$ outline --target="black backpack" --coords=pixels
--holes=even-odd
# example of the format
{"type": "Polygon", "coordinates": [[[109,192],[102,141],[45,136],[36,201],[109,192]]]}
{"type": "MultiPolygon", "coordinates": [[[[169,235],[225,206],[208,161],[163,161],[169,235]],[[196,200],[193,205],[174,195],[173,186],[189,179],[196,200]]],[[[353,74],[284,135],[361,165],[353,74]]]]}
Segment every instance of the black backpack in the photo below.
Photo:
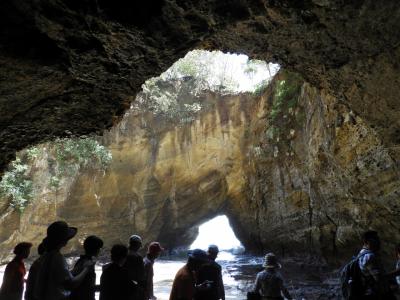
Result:
{"type": "Polygon", "coordinates": [[[256,292],[252,291],[248,291],[250,292],[247,292],[247,300],[260,300],[262,299],[261,296],[258,291],[256,292]]]}
{"type": "Polygon", "coordinates": [[[354,258],[349,262],[341,269],[340,276],[340,281],[343,298],[347,300],[357,300],[361,298],[364,294],[365,288],[363,282],[361,270],[359,266],[359,259],[367,253],[364,253],[354,258]]]}

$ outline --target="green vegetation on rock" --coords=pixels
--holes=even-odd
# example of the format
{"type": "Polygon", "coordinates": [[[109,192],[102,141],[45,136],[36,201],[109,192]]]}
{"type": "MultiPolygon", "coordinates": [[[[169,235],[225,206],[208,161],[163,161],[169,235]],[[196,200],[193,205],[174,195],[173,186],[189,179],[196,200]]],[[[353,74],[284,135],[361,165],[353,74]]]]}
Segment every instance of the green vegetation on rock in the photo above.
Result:
{"type": "Polygon", "coordinates": [[[0,196],[9,200],[10,205],[14,208],[22,212],[33,196],[33,191],[32,182],[29,176],[29,167],[26,163],[22,162],[20,158],[16,158],[16,160],[12,162],[9,171],[5,172],[0,183],[0,196]]]}
{"type": "Polygon", "coordinates": [[[190,52],[183,58],[174,63],[169,69],[158,77],[152,78],[146,81],[142,86],[142,92],[138,97],[135,105],[142,110],[149,110],[159,115],[166,117],[171,120],[176,120],[181,123],[186,123],[194,120],[195,115],[203,108],[200,99],[197,98],[205,92],[213,92],[221,95],[236,94],[246,92],[252,93],[255,95],[261,95],[270,82],[273,76],[278,70],[278,65],[271,64],[258,60],[250,60],[247,56],[234,54],[226,54],[220,51],[213,51],[195,50],[190,52]]]}
{"type": "Polygon", "coordinates": [[[290,109],[295,107],[297,103],[298,98],[302,83],[303,83],[302,78],[297,74],[286,71],[282,72],[284,79],[280,80],[276,85],[272,106],[270,114],[270,118],[274,121],[279,114],[283,112],[284,109],[290,109]]]}
{"type": "Polygon", "coordinates": [[[54,190],[58,189],[62,180],[65,176],[74,176],[81,169],[85,169],[89,168],[105,170],[108,164],[111,162],[112,158],[111,152],[104,146],[100,144],[96,139],[92,137],[87,138],[65,139],[58,139],[49,145],[50,152],[55,157],[49,158],[49,166],[52,162],[53,164],[54,175],[49,179],[49,187],[54,190]]]}
{"type": "Polygon", "coordinates": [[[298,74],[287,71],[281,71],[277,81],[275,82],[270,104],[271,106],[267,121],[266,132],[265,132],[267,140],[270,142],[270,150],[275,158],[279,153],[284,152],[291,156],[292,151],[291,146],[291,141],[299,125],[299,116],[304,114],[301,107],[298,107],[298,101],[303,83],[303,79],[298,74]]]}
{"type": "Polygon", "coordinates": [[[9,201],[10,206],[22,212],[24,209],[34,197],[34,186],[31,173],[32,166],[37,160],[47,159],[50,170],[51,176],[48,183],[48,187],[53,190],[57,190],[64,178],[76,175],[79,170],[86,168],[101,169],[105,170],[112,159],[111,153],[106,147],[102,145],[92,136],[87,138],[70,138],[60,139],[40,146],[36,146],[20,152],[17,156],[16,160],[12,162],[8,171],[4,174],[0,184],[0,197],[9,201]]]}

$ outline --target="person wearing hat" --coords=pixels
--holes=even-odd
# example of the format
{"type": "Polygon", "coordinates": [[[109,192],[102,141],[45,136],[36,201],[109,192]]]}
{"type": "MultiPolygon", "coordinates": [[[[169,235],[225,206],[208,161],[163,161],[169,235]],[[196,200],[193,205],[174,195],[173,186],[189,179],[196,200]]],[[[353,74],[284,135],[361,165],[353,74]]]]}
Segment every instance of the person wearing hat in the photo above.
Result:
{"type": "Polygon", "coordinates": [[[26,281],[26,285],[25,296],[24,295],[25,300],[36,300],[35,296],[34,295],[34,290],[35,288],[37,275],[42,261],[43,255],[45,251],[45,246],[43,242],[41,242],[38,247],[37,250],[39,257],[32,264],[29,270],[28,277],[26,281]]]}
{"type": "Polygon", "coordinates": [[[39,269],[34,292],[36,299],[45,300],[64,300],[69,298],[72,289],[73,289],[80,285],[94,264],[92,260],[84,262],[82,271],[75,276],[70,272],[65,258],[60,252],[61,249],[67,245],[68,241],[74,237],[77,232],[77,228],[68,226],[66,222],[62,221],[58,221],[51,224],[47,229],[47,236],[44,241],[45,243],[46,251],[39,269]]]}
{"type": "Polygon", "coordinates": [[[135,296],[133,299],[138,300],[144,300],[145,298],[144,294],[145,286],[145,282],[144,265],[143,258],[138,252],[142,246],[142,238],[138,235],[132,235],[129,239],[129,246],[128,255],[125,262],[124,266],[128,271],[129,277],[132,281],[136,283],[136,288],[134,292],[135,296]]]}
{"type": "MultiPolygon", "coordinates": [[[[103,246],[103,242],[98,236],[91,235],[86,238],[83,245],[85,254],[80,256],[73,269],[71,274],[76,275],[82,272],[84,264],[91,261],[99,255],[100,250],[103,246]]],[[[71,292],[70,300],[95,300],[96,282],[96,275],[94,266],[90,267],[88,272],[83,280],[80,285],[71,292]]]]}
{"type": "Polygon", "coordinates": [[[284,281],[279,271],[278,271],[281,267],[277,260],[276,256],[272,252],[265,255],[263,266],[265,269],[257,274],[255,285],[253,292],[260,294],[263,300],[268,300],[277,299],[275,300],[284,299],[282,295],[287,299],[293,299],[284,284],[284,281]]]}
{"type": "Polygon", "coordinates": [[[22,298],[24,287],[24,279],[26,272],[24,263],[24,259],[28,258],[30,253],[31,243],[23,242],[16,245],[13,252],[14,252],[15,256],[13,260],[7,264],[4,274],[3,281],[0,291],[0,300],[21,300],[22,298]]]}
{"type": "Polygon", "coordinates": [[[172,288],[169,300],[192,300],[195,295],[196,289],[202,289],[204,286],[209,284],[208,280],[202,284],[196,285],[195,274],[200,268],[201,266],[209,261],[208,257],[206,252],[200,249],[196,249],[188,252],[188,258],[187,262],[177,273],[174,279],[172,288]]]}
{"type": "Polygon", "coordinates": [[[196,278],[198,283],[203,283],[207,281],[210,283],[205,289],[199,289],[196,291],[195,300],[218,300],[220,299],[225,300],[225,295],[223,282],[222,277],[222,269],[220,265],[215,261],[218,255],[219,251],[218,246],[214,245],[209,245],[207,252],[207,254],[209,261],[206,263],[198,270],[196,278]]]}
{"type": "Polygon", "coordinates": [[[148,249],[147,254],[143,260],[144,266],[145,289],[144,291],[145,299],[146,300],[153,300],[157,299],[154,295],[153,282],[154,272],[153,267],[155,259],[159,257],[160,253],[164,250],[158,242],[151,242],[148,247],[148,249]]]}

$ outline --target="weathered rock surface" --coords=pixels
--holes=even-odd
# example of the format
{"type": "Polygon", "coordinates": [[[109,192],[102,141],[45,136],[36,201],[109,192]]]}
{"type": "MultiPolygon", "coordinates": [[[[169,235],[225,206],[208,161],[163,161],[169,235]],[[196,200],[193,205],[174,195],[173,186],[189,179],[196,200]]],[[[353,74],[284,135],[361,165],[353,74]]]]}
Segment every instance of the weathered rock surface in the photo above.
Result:
{"type": "Polygon", "coordinates": [[[245,53],[258,58],[278,62],[288,69],[296,70],[315,86],[324,88],[330,94],[334,94],[374,128],[393,156],[398,161],[399,105],[398,99],[399,79],[400,8],[397,0],[364,1],[318,0],[303,1],[241,0],[219,1],[201,0],[197,1],[159,0],[146,3],[135,1],[115,1],[7,0],[0,2],[0,170],[14,157],[14,152],[32,144],[48,140],[56,136],[79,135],[100,131],[111,126],[125,111],[142,83],[148,78],[159,74],[190,49],[197,48],[215,49],[245,53]]]}
{"type": "MultiPolygon", "coordinates": [[[[143,235],[146,241],[158,240],[168,247],[188,244],[193,240],[198,225],[218,214],[227,214],[239,238],[250,251],[274,250],[281,254],[298,253],[314,254],[333,261],[354,250],[359,245],[358,234],[369,227],[380,231],[389,253],[393,242],[400,239],[398,220],[400,214],[398,200],[400,186],[398,164],[376,130],[340,100],[297,79],[291,81],[288,75],[280,74],[262,97],[243,95],[222,97],[212,94],[205,95],[201,100],[206,107],[192,123],[181,124],[147,113],[132,111],[123,118],[120,124],[104,135],[104,142],[112,150],[113,160],[107,172],[82,171],[77,178],[67,179],[57,194],[45,188],[21,215],[3,206],[0,223],[1,254],[8,251],[15,242],[24,239],[40,241],[49,222],[61,218],[80,228],[79,237],[70,249],[76,249],[78,240],[89,234],[95,233],[104,238],[109,245],[117,241],[125,241],[134,232],[143,235]],[[294,85],[295,94],[277,104],[276,87],[283,80],[294,85]]],[[[45,159],[36,162],[35,184],[45,186],[49,176],[45,159]]]]}

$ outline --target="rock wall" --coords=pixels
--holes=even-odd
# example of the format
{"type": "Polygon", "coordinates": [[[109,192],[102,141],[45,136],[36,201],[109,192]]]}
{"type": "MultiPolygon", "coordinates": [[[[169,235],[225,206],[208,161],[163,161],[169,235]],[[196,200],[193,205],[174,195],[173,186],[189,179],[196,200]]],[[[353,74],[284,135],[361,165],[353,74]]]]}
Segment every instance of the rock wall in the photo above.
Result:
{"type": "Polygon", "coordinates": [[[144,80],[158,75],[178,59],[194,48],[214,49],[248,54],[252,57],[280,63],[283,67],[299,72],[313,85],[326,90],[348,104],[350,108],[376,129],[382,140],[398,161],[399,106],[398,102],[399,74],[400,8],[397,0],[371,0],[353,1],[331,0],[289,1],[261,0],[257,1],[243,0],[200,0],[194,1],[164,0],[151,1],[148,5],[140,1],[48,0],[8,0],[0,2],[0,170],[4,169],[8,162],[14,158],[15,152],[33,144],[49,140],[55,137],[101,132],[115,124],[127,109],[144,80]]]}
{"type": "MultiPolygon", "coordinates": [[[[235,220],[234,224],[242,241],[254,249],[274,249],[283,255],[289,253],[306,253],[323,257],[331,262],[340,262],[343,258],[355,253],[360,243],[360,234],[367,229],[373,229],[379,231],[384,241],[384,252],[391,258],[395,244],[399,239],[399,226],[395,220],[399,217],[398,195],[400,186],[398,165],[389,148],[385,147],[376,130],[344,103],[324,92],[316,89],[305,82],[302,86],[295,106],[283,105],[275,120],[266,127],[263,119],[257,121],[259,125],[255,125],[252,140],[258,140],[258,150],[249,159],[251,167],[247,173],[247,196],[240,201],[231,202],[231,213],[235,220]],[[274,137],[270,135],[271,126],[277,126],[280,131],[274,137]]],[[[269,97],[269,109],[274,106],[274,98],[269,97]]]]}
{"type": "MultiPolygon", "coordinates": [[[[398,166],[375,129],[340,100],[286,73],[281,73],[262,96],[241,95],[231,96],[205,95],[201,101],[206,107],[192,123],[173,122],[148,112],[130,111],[117,126],[104,135],[103,140],[112,152],[113,160],[107,172],[81,171],[78,177],[66,179],[57,195],[45,188],[21,215],[3,205],[0,223],[0,253],[6,253],[15,242],[22,240],[40,241],[49,222],[61,218],[80,228],[79,238],[74,240],[69,251],[74,250],[86,235],[94,233],[104,238],[108,246],[117,241],[125,242],[132,232],[145,236],[145,241],[158,240],[170,248],[181,245],[188,245],[194,238],[199,224],[219,214],[227,214],[236,233],[247,249],[259,252],[273,249],[282,255],[305,253],[322,257],[333,262],[354,251],[359,244],[359,234],[366,229],[376,229],[383,235],[387,253],[400,237],[398,221],[399,214],[398,195],[399,191],[398,166]],[[283,81],[295,87],[290,97],[279,100],[276,92],[283,81]]],[[[48,180],[48,167],[44,158],[34,164],[35,180],[39,186],[48,180]]]]}
{"type": "Polygon", "coordinates": [[[60,218],[65,219],[79,228],[79,237],[68,251],[76,249],[78,241],[92,232],[105,239],[107,246],[117,242],[125,242],[133,232],[144,236],[146,243],[157,239],[164,245],[170,248],[191,243],[197,235],[197,225],[225,211],[228,199],[241,194],[245,181],[245,175],[242,167],[247,141],[243,136],[250,123],[250,116],[257,111],[259,100],[250,95],[226,96],[221,97],[214,94],[209,94],[200,99],[205,108],[192,123],[175,122],[148,112],[130,111],[117,126],[103,136],[103,142],[111,151],[114,159],[105,173],[91,170],[83,171],[75,178],[68,178],[62,181],[62,189],[55,193],[45,187],[51,175],[45,158],[36,161],[31,174],[39,193],[22,214],[12,212],[11,208],[3,207],[3,224],[14,224],[14,226],[3,227],[0,236],[1,250],[7,252],[15,242],[22,239],[38,242],[44,234],[48,223],[60,218]]]}

